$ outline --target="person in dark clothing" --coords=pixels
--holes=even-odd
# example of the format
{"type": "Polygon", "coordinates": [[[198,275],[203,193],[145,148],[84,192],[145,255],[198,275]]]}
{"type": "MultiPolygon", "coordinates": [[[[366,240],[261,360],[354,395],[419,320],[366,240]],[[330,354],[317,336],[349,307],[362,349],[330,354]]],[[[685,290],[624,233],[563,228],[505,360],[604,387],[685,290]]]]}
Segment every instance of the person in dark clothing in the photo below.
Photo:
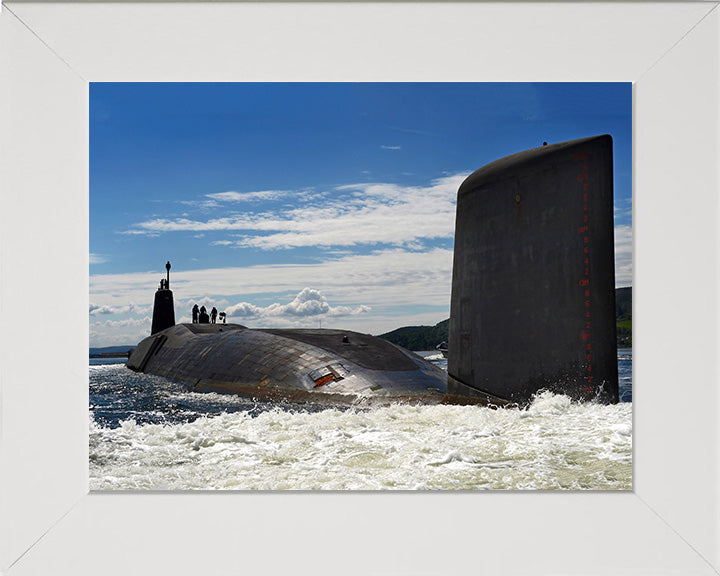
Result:
{"type": "Polygon", "coordinates": [[[209,323],[209,316],[208,314],[205,306],[202,306],[200,309],[199,319],[199,323],[209,323]]]}
{"type": "Polygon", "coordinates": [[[211,323],[214,324],[216,323],[217,311],[218,310],[214,307],[213,307],[210,314],[211,318],[211,323]]]}
{"type": "Polygon", "coordinates": [[[192,322],[194,323],[198,323],[198,315],[199,311],[198,306],[196,303],[192,309],[192,322]]]}

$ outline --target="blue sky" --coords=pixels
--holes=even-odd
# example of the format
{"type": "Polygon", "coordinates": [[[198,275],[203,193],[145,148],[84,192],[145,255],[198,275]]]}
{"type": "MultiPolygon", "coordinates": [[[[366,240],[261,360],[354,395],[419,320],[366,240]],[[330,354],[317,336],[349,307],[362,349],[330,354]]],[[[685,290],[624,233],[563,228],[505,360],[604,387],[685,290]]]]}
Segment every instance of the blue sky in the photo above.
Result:
{"type": "Polygon", "coordinates": [[[274,83],[190,84],[164,83],[91,83],[90,96],[90,346],[133,344],[149,334],[152,299],[167,260],[172,261],[171,282],[176,304],[176,321],[187,321],[194,302],[227,311],[231,321],[254,327],[337,327],[377,334],[405,325],[434,324],[449,316],[455,201],[458,186],[471,172],[503,156],[549,143],[608,133],[614,138],[617,286],[631,286],[631,83],[534,84],[514,83],[373,84],[274,83]]]}

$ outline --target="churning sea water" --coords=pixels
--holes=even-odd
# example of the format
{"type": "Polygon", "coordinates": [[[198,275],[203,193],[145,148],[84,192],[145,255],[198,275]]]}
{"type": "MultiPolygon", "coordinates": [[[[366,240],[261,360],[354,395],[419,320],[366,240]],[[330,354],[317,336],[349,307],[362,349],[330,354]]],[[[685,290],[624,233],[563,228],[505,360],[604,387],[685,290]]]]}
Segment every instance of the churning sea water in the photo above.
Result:
{"type": "MultiPolygon", "coordinates": [[[[493,409],[475,406],[420,406],[398,405],[376,408],[325,408],[252,402],[232,396],[186,392],[184,385],[156,376],[135,373],[125,368],[122,360],[91,359],[90,367],[90,489],[95,490],[184,490],[193,489],[266,490],[287,489],[310,490],[555,490],[628,490],[632,488],[632,349],[618,350],[621,404],[611,405],[575,403],[565,396],[541,392],[527,409],[493,409]]],[[[446,369],[446,360],[427,352],[428,359],[446,369]]]]}

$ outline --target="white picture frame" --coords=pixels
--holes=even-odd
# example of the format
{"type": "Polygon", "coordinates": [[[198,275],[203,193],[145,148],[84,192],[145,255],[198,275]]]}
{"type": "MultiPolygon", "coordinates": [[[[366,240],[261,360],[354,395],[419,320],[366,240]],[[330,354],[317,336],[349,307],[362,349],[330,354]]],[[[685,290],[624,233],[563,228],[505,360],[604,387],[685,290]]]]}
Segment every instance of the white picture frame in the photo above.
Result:
{"type": "Polygon", "coordinates": [[[4,2],[0,16],[0,486],[0,573],[15,576],[47,574],[337,574],[423,576],[468,573],[553,575],[588,574],[714,575],[720,572],[720,453],[718,367],[718,195],[720,16],[717,2],[599,3],[187,3],[22,2],[4,2]],[[88,493],[88,81],[633,81],[634,179],[634,483],[632,492],[508,493],[88,493]]]}

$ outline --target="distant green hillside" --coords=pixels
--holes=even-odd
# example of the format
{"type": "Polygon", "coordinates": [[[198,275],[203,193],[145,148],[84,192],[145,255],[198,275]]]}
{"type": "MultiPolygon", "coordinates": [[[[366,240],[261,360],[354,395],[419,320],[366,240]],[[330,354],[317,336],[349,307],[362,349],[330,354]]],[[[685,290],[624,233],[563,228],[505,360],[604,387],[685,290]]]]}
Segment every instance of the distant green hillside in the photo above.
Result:
{"type": "MultiPolygon", "coordinates": [[[[448,334],[449,318],[433,326],[417,326],[403,327],[379,336],[380,337],[410,350],[433,350],[440,343],[448,340],[448,334]]],[[[616,289],[617,347],[632,347],[632,287],[616,289]]]]}
{"type": "Polygon", "coordinates": [[[421,350],[434,350],[438,344],[448,339],[448,334],[449,318],[433,326],[415,326],[399,328],[386,334],[380,335],[380,337],[410,350],[420,351],[421,350]]]}
{"type": "Polygon", "coordinates": [[[618,347],[632,347],[632,287],[616,288],[616,309],[617,337],[618,347]]]}

